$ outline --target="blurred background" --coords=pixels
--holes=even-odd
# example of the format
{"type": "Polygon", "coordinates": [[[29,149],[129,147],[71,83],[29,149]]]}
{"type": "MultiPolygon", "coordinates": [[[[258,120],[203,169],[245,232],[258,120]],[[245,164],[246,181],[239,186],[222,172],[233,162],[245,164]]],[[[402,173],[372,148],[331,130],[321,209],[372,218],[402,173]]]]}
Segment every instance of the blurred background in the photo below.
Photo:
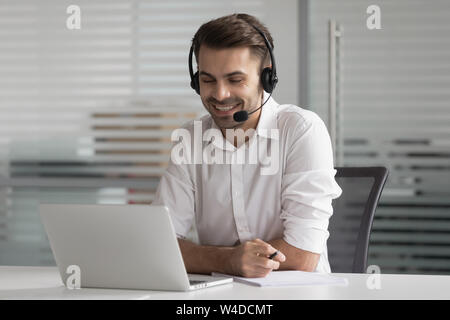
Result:
{"type": "Polygon", "coordinates": [[[243,12],[254,15],[267,25],[275,41],[275,54],[280,81],[274,93],[276,102],[295,104],[318,113],[328,126],[334,147],[336,166],[362,166],[383,165],[391,172],[375,216],[370,243],[368,264],[378,265],[383,273],[450,274],[450,23],[450,2],[445,0],[341,0],[286,0],[282,1],[254,0],[229,2],[205,0],[178,1],[166,0],[70,0],[0,0],[0,265],[56,265],[38,213],[38,203],[79,203],[150,204],[170,154],[170,132],[188,120],[206,114],[199,98],[190,87],[187,62],[191,38],[202,23],[230,13],[243,12]],[[371,4],[380,7],[381,29],[369,29],[366,23],[371,14],[366,11],[371,4]],[[71,14],[66,11],[70,5],[77,5],[81,11],[80,29],[69,29],[66,23],[71,14]]]}

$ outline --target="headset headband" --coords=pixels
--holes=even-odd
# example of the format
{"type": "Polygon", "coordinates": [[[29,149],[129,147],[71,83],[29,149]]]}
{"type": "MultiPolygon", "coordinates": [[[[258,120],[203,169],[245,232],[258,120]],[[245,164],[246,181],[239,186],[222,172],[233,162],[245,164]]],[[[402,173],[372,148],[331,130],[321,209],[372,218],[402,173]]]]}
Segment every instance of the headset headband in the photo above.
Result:
{"type": "MultiPolygon", "coordinates": [[[[269,52],[270,57],[272,65],[272,68],[264,68],[261,74],[261,81],[264,88],[266,92],[271,93],[275,87],[278,81],[278,78],[276,72],[276,65],[272,47],[269,41],[264,33],[258,28],[252,24],[246,21],[250,25],[261,35],[269,52]]],[[[200,95],[200,91],[199,78],[198,71],[194,73],[192,62],[194,50],[194,43],[193,40],[191,45],[188,59],[189,72],[191,80],[191,87],[200,95]]]]}

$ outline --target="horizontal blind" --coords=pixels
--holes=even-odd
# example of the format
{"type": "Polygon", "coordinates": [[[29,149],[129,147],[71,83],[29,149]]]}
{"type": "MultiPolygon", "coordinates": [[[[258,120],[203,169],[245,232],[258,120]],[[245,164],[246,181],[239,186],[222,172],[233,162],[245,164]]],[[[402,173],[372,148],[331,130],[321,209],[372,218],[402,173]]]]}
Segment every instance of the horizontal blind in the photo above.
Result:
{"type": "Polygon", "coordinates": [[[351,0],[341,1],[321,0],[310,2],[310,96],[311,108],[320,114],[324,120],[328,121],[328,21],[334,18],[343,28],[340,55],[341,122],[339,127],[344,140],[342,148],[345,166],[360,166],[385,165],[391,172],[375,216],[369,250],[369,264],[379,265],[382,273],[450,273],[450,69],[450,43],[448,17],[450,13],[450,2],[444,0],[428,1],[411,0],[377,1],[381,11],[381,30],[368,30],[366,26],[367,7],[375,3],[369,1],[351,0]]]}
{"type": "Polygon", "coordinates": [[[241,2],[205,1],[151,1],[137,0],[111,1],[24,0],[20,1],[4,0],[0,2],[0,264],[45,265],[54,263],[37,211],[40,202],[85,203],[150,203],[169,158],[172,131],[188,120],[203,115],[204,109],[199,98],[190,87],[187,61],[191,38],[199,26],[210,19],[235,12],[246,12],[264,20],[268,15],[264,0],[253,0],[241,2]],[[67,6],[77,4],[81,10],[81,29],[70,30],[66,28],[67,6]]]}

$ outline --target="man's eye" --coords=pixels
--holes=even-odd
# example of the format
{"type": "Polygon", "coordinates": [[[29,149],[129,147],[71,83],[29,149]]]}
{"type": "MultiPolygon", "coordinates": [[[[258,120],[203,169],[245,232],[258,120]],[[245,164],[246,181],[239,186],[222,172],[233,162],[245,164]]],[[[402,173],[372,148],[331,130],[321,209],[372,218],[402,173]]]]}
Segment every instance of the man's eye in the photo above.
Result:
{"type": "Polygon", "coordinates": [[[238,83],[242,81],[242,79],[230,79],[230,82],[234,83],[238,83]]]}
{"type": "Polygon", "coordinates": [[[205,83],[211,83],[215,81],[213,80],[209,80],[203,79],[202,82],[205,83]]]}

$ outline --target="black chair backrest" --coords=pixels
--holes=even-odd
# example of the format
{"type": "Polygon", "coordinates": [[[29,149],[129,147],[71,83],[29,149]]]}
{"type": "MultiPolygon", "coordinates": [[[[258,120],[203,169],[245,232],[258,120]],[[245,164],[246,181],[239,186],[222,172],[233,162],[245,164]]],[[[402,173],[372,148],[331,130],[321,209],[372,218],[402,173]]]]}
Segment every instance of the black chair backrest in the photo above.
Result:
{"type": "Polygon", "coordinates": [[[329,228],[330,236],[327,243],[330,266],[333,273],[366,273],[369,240],[373,219],[380,197],[388,176],[388,170],[384,167],[336,167],[337,172],[335,177],[337,182],[343,191],[341,196],[333,201],[333,214],[330,219],[329,228]]]}

